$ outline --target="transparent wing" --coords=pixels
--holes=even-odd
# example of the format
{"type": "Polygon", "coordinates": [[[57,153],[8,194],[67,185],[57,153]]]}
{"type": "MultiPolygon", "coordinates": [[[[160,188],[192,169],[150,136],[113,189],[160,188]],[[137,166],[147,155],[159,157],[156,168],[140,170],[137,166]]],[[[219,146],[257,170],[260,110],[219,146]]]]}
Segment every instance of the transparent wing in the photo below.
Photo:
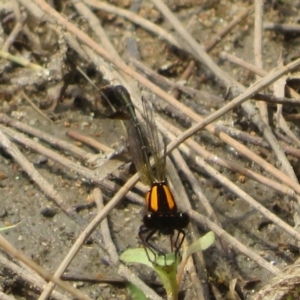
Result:
{"type": "Polygon", "coordinates": [[[148,146],[151,153],[154,159],[155,164],[154,171],[154,176],[157,181],[163,181],[165,180],[166,148],[165,144],[161,136],[158,131],[157,127],[155,123],[153,110],[152,106],[149,101],[144,98],[142,98],[144,118],[146,127],[146,133],[148,141],[148,146]]]}
{"type": "Polygon", "coordinates": [[[158,132],[154,119],[152,107],[146,99],[142,98],[143,108],[143,117],[145,122],[140,122],[137,117],[133,103],[127,90],[121,85],[113,87],[114,96],[123,103],[129,117],[129,119],[126,123],[128,137],[129,149],[134,163],[138,172],[139,172],[141,180],[144,184],[151,186],[153,182],[165,180],[165,147],[161,137],[158,132]],[[148,155],[150,154],[153,156],[155,164],[154,171],[151,167],[148,155]]]}
{"type": "Polygon", "coordinates": [[[138,172],[139,172],[141,181],[145,184],[150,185],[154,179],[152,169],[149,160],[147,150],[147,139],[143,133],[142,128],[136,114],[134,106],[131,99],[130,95],[124,86],[120,85],[114,87],[113,91],[114,97],[118,99],[123,105],[125,110],[129,117],[129,120],[125,122],[128,136],[128,140],[129,148],[132,158],[138,172]]]}
{"type": "Polygon", "coordinates": [[[147,148],[146,141],[139,123],[135,123],[131,121],[127,121],[127,125],[128,141],[130,153],[136,168],[139,173],[141,181],[146,185],[151,186],[152,182],[153,182],[154,178],[147,152],[147,148]]]}

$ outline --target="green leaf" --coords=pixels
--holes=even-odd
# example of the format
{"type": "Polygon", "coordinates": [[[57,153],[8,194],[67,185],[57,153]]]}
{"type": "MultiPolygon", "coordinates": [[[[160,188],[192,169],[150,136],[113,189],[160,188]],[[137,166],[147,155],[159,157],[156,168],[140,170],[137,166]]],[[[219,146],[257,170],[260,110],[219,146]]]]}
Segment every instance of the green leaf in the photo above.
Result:
{"type": "Polygon", "coordinates": [[[208,248],[214,243],[215,239],[215,237],[214,232],[211,231],[190,245],[189,246],[185,252],[183,254],[183,259],[185,259],[194,253],[201,251],[202,251],[208,248]]]}
{"type": "Polygon", "coordinates": [[[153,251],[148,251],[149,256],[151,260],[151,262],[149,259],[144,248],[131,248],[133,249],[128,249],[123,252],[120,256],[120,258],[123,262],[130,263],[138,263],[146,265],[152,268],[157,265],[164,266],[173,265],[175,261],[175,257],[174,253],[170,253],[165,255],[165,256],[154,255],[153,251]],[[152,261],[155,261],[155,264],[152,263],[152,261]]]}
{"type": "MultiPolygon", "coordinates": [[[[136,248],[134,249],[129,249],[125,251],[121,254],[120,258],[123,262],[130,263],[137,263],[146,265],[152,268],[156,272],[160,279],[165,289],[169,299],[178,299],[178,291],[179,289],[177,281],[177,269],[180,262],[179,256],[176,257],[174,253],[170,253],[164,256],[162,255],[155,254],[151,251],[148,251],[150,261],[144,248],[136,248]],[[155,260],[155,263],[150,262],[155,260]]],[[[189,246],[183,254],[183,261],[187,259],[191,255],[196,252],[205,250],[213,244],[215,240],[215,236],[213,232],[208,232],[208,233],[189,246]]],[[[133,298],[140,300],[144,300],[144,298],[133,298]]]]}
{"type": "MultiPolygon", "coordinates": [[[[123,262],[130,263],[138,263],[146,265],[150,267],[152,267],[152,263],[149,260],[144,248],[131,248],[133,249],[128,249],[123,252],[120,256],[120,258],[123,262]]],[[[154,260],[155,258],[153,253],[151,252],[149,252],[149,254],[150,258],[154,260]]]]}
{"type": "Polygon", "coordinates": [[[169,299],[178,299],[178,287],[176,278],[178,263],[179,265],[179,258],[175,257],[175,253],[170,253],[164,256],[155,256],[150,250],[148,253],[152,261],[156,261],[153,264],[149,259],[144,248],[136,248],[134,249],[129,249],[123,252],[120,257],[121,260],[127,263],[138,263],[146,265],[152,268],[156,272],[160,279],[165,289],[169,299]]]}
{"type": "Polygon", "coordinates": [[[174,253],[171,253],[172,258],[173,262],[170,264],[165,264],[164,256],[160,256],[157,261],[161,259],[160,264],[153,265],[153,267],[160,279],[165,289],[168,296],[168,299],[178,299],[178,292],[179,288],[177,282],[177,269],[179,262],[179,258],[175,259],[175,257],[174,253]]]}
{"type": "Polygon", "coordinates": [[[133,284],[132,283],[128,283],[127,286],[129,288],[130,292],[131,295],[133,300],[146,300],[148,299],[143,292],[139,289],[133,284]]]}

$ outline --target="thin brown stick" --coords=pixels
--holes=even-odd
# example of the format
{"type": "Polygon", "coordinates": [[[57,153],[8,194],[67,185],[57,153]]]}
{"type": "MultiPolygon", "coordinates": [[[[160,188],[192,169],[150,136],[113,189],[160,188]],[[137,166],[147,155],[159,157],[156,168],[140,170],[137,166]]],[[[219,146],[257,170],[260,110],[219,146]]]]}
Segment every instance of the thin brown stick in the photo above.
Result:
{"type": "Polygon", "coordinates": [[[92,300],[91,298],[84,294],[80,291],[76,289],[69,284],[57,278],[50,273],[50,272],[38,265],[32,260],[26,257],[23,253],[19,251],[6,241],[2,235],[0,235],[0,247],[8,254],[14,258],[21,261],[41,276],[47,281],[52,281],[60,287],[68,292],[77,298],[83,300],[92,300]]]}
{"type": "MultiPolygon", "coordinates": [[[[116,191],[120,188],[118,185],[108,180],[103,180],[99,175],[99,170],[92,171],[66,158],[61,156],[55,152],[47,148],[36,142],[25,137],[21,134],[13,131],[13,130],[4,127],[0,125],[0,129],[10,136],[10,138],[17,142],[22,144],[27,147],[33,151],[40,153],[62,165],[71,170],[90,180],[94,183],[98,184],[102,187],[111,191],[116,191]]],[[[142,203],[145,201],[141,197],[131,192],[128,192],[127,197],[136,203],[142,203]]]]}
{"type": "MultiPolygon", "coordinates": [[[[298,184],[298,180],[295,173],[284,152],[281,146],[278,142],[269,126],[268,110],[265,102],[257,102],[257,105],[260,111],[260,114],[264,123],[266,124],[264,131],[264,136],[272,148],[281,164],[281,169],[293,180],[298,184]]],[[[263,0],[255,0],[255,19],[254,42],[254,46],[255,64],[258,68],[263,69],[262,56],[262,41],[263,5],[263,0]]],[[[279,95],[284,97],[284,94],[279,95]]],[[[281,78],[278,80],[282,80],[282,76],[281,78]]],[[[257,75],[257,80],[259,77],[257,75]]]]}
{"type": "MultiPolygon", "coordinates": [[[[54,147],[62,149],[69,152],[78,157],[87,164],[98,168],[93,171],[95,176],[97,176],[99,180],[106,178],[110,174],[116,171],[117,168],[121,166],[124,162],[116,160],[110,160],[106,158],[99,159],[99,155],[89,153],[86,151],[69,143],[30,126],[21,122],[13,120],[4,114],[0,114],[0,122],[14,127],[20,130],[36,137],[48,143],[54,147]],[[101,162],[101,166],[96,165],[99,161],[101,162]]],[[[72,131],[70,134],[72,137],[96,148],[105,151],[110,150],[111,153],[113,150],[89,137],[84,136],[76,132],[72,131]]],[[[59,156],[57,156],[52,152],[54,157],[59,160],[59,156]]],[[[40,148],[38,144],[36,148],[41,150],[46,148],[40,148]]],[[[89,173],[86,169],[82,169],[83,172],[87,171],[89,173]]],[[[66,166],[69,167],[74,166],[73,163],[72,165],[66,166]]],[[[138,202],[140,200],[136,199],[138,202]]]]}
{"type": "Polygon", "coordinates": [[[194,89],[194,88],[182,85],[178,82],[174,82],[160,75],[139,61],[134,58],[130,58],[129,61],[138,71],[144,74],[158,85],[163,88],[168,90],[173,89],[177,89],[191,97],[198,97],[203,105],[214,106],[217,104],[223,103],[225,101],[220,97],[216,96],[207,92],[194,89]]]}
{"type": "MultiPolygon", "coordinates": [[[[200,201],[204,206],[209,216],[221,227],[213,210],[209,202],[206,197],[203,193],[194,175],[190,170],[185,161],[178,150],[176,149],[172,152],[172,156],[176,165],[177,165],[177,169],[182,170],[185,175],[192,186],[194,192],[197,196],[200,201]]],[[[191,276],[194,288],[198,290],[197,295],[199,298],[205,299],[209,299],[208,285],[207,280],[205,269],[205,261],[203,255],[200,251],[195,254],[200,262],[197,267],[199,273],[198,276],[191,276]]],[[[190,226],[189,231],[192,235],[192,240],[197,240],[201,237],[199,236],[197,228],[195,224],[191,223],[190,226]]],[[[180,197],[182,203],[186,210],[193,209],[190,203],[186,198],[180,197]]],[[[184,268],[183,265],[181,269],[179,266],[177,273],[177,282],[181,282],[181,278],[183,277],[184,268]]],[[[189,274],[195,272],[195,267],[193,262],[191,261],[188,265],[189,274]]]]}
{"type": "Polygon", "coordinates": [[[88,153],[80,148],[58,138],[57,138],[38,129],[21,122],[15,120],[11,118],[4,114],[0,114],[0,123],[16,128],[21,131],[36,137],[46,142],[52,146],[67,151],[80,158],[81,160],[86,161],[90,159],[93,155],[94,154],[88,153]]]}
{"type": "MultiPolygon", "coordinates": [[[[14,274],[19,277],[26,282],[31,285],[38,288],[41,291],[43,287],[46,283],[47,282],[30,269],[24,264],[22,264],[22,267],[11,261],[10,261],[0,253],[0,263],[3,269],[4,268],[9,270],[14,274]]],[[[63,295],[57,291],[54,291],[52,295],[53,298],[59,300],[68,300],[69,298],[64,295],[63,295]]],[[[0,299],[2,299],[1,294],[0,295],[0,299]]]]}
{"type": "MultiPolygon", "coordinates": [[[[115,60],[117,60],[122,61],[122,60],[115,48],[108,37],[98,18],[95,15],[90,9],[90,8],[83,3],[83,2],[75,0],[72,1],[79,15],[81,15],[86,19],[90,26],[93,31],[105,49],[108,50],[115,60]]],[[[122,82],[126,81],[128,75],[122,72],[118,74],[121,81],[122,82]]],[[[109,102],[110,102],[108,98],[107,100],[109,102]]]]}
{"type": "MultiPolygon", "coordinates": [[[[187,165],[185,161],[178,150],[176,148],[172,154],[174,160],[177,165],[177,169],[182,171],[185,175],[190,183],[193,190],[199,201],[205,210],[206,214],[208,217],[210,219],[221,227],[222,227],[218,219],[216,214],[213,209],[210,202],[202,191],[199,185],[198,181],[187,165]]],[[[184,202],[184,206],[186,210],[192,209],[192,208],[189,202],[184,202]]],[[[194,240],[198,239],[196,237],[194,240]]]]}
{"type": "Polygon", "coordinates": [[[153,3],[158,9],[172,25],[176,31],[186,43],[185,48],[198,60],[208,67],[217,77],[221,78],[227,88],[229,88],[236,85],[235,81],[231,78],[222,70],[216,65],[212,59],[206,52],[202,46],[200,46],[187,30],[184,28],[180,22],[173,14],[169,9],[164,2],[157,0],[152,0],[153,3]]]}
{"type": "MultiPolygon", "coordinates": [[[[282,68],[280,72],[276,71],[268,76],[257,82],[259,83],[252,86],[246,91],[238,97],[225,105],[220,109],[204,119],[197,124],[193,126],[175,139],[168,145],[168,151],[174,149],[177,145],[181,143],[189,137],[198,130],[209,124],[211,120],[215,120],[216,116],[220,117],[223,113],[227,112],[230,108],[235,106],[235,104],[243,102],[245,98],[250,98],[254,91],[262,90],[265,86],[269,84],[269,81],[273,82],[282,76],[282,68]]],[[[272,169],[272,174],[289,186],[296,189],[299,194],[300,186],[291,182],[290,178],[285,175],[281,172],[272,166],[266,163],[266,161],[257,156],[252,153],[250,154],[248,149],[244,146],[234,142],[236,150],[242,149],[242,153],[247,156],[261,165],[270,170],[272,169]]],[[[228,136],[222,138],[226,139],[228,141],[228,136]]],[[[297,66],[300,62],[300,59],[296,64],[297,66]]],[[[220,138],[223,134],[219,134],[220,138]]],[[[213,125],[209,125],[208,128],[210,127],[213,125]]]]}
{"type": "MultiPolygon", "coordinates": [[[[66,273],[66,271],[61,277],[63,280],[68,281],[78,281],[94,283],[103,283],[119,285],[121,284],[125,285],[129,282],[125,278],[119,277],[109,277],[107,276],[103,277],[99,277],[99,275],[89,275],[79,274],[75,272],[70,272],[66,273]]],[[[145,281],[149,286],[158,287],[160,288],[163,285],[157,281],[152,280],[149,280],[145,281]]]]}
{"type": "MultiPolygon", "coordinates": [[[[168,176],[171,180],[167,181],[169,182],[176,199],[181,199],[177,203],[180,209],[185,211],[190,209],[191,205],[189,199],[182,183],[181,178],[179,178],[178,173],[174,165],[170,159],[167,159],[167,172],[168,176]]],[[[199,282],[199,278],[195,279],[195,284],[200,293],[199,294],[199,298],[204,299],[204,292],[205,290],[206,300],[208,296],[207,278],[204,275],[200,277],[202,282],[199,282]]],[[[182,261],[178,267],[177,274],[177,284],[180,285],[181,283],[185,267],[186,267],[186,261],[182,261]]],[[[203,255],[204,254],[200,252],[196,254],[201,264],[198,266],[198,270],[204,274],[205,266],[205,261],[203,255]]],[[[189,232],[193,232],[192,237],[194,241],[200,237],[197,231],[197,227],[193,224],[189,224],[189,232]]],[[[183,247],[187,247],[187,243],[185,239],[183,247]]],[[[173,152],[173,157],[178,158],[175,154],[173,152]]],[[[179,152],[176,150],[177,154],[179,152]]]]}
{"type": "MultiPolygon", "coordinates": [[[[227,53],[223,51],[223,52],[220,53],[220,57],[224,59],[226,59],[258,75],[262,77],[266,76],[268,73],[264,70],[257,68],[253,65],[231,54],[227,53]]],[[[300,99],[300,95],[295,90],[288,86],[286,86],[287,91],[290,93],[291,97],[296,98],[294,99],[299,100],[300,99]]]]}
{"type": "Polygon", "coordinates": [[[130,282],[135,285],[138,289],[142,290],[145,295],[148,298],[146,299],[159,300],[164,300],[159,296],[142,281],[123,264],[120,264],[118,270],[118,274],[125,278],[130,282]]]}
{"type": "Polygon", "coordinates": [[[261,288],[261,290],[254,295],[253,294],[252,300],[276,300],[289,299],[297,298],[296,291],[298,289],[300,282],[299,272],[300,268],[300,263],[298,258],[292,265],[287,266],[278,274],[273,278],[272,278],[268,284],[261,288]],[[296,295],[296,297],[293,296],[296,295]]]}
{"type": "MultiPolygon", "coordinates": [[[[249,15],[253,12],[253,8],[246,9],[248,10],[243,11],[237,16],[220,32],[214,37],[203,45],[206,52],[208,52],[212,50],[231,30],[241,22],[249,15]]],[[[186,69],[182,74],[179,79],[178,82],[180,82],[184,80],[187,80],[191,73],[195,65],[195,61],[191,61],[186,69]]],[[[173,93],[173,97],[178,99],[178,95],[173,93]]]]}
{"type": "Polygon", "coordinates": [[[9,50],[10,45],[15,41],[17,36],[20,32],[22,29],[24,21],[24,19],[21,14],[20,11],[18,3],[16,0],[12,0],[12,2],[14,10],[14,14],[16,21],[16,23],[13,29],[8,37],[5,41],[2,47],[2,51],[8,52],[9,50]]]}
{"type": "Polygon", "coordinates": [[[269,262],[265,260],[260,256],[243,244],[227,233],[227,232],[211,221],[206,217],[194,211],[190,211],[189,214],[193,220],[197,222],[197,223],[208,227],[218,236],[230,245],[235,249],[240,252],[247,256],[256,263],[273,274],[276,274],[280,272],[280,270],[269,262]]]}
{"type": "MultiPolygon", "coordinates": [[[[225,132],[232,137],[245,142],[248,143],[268,149],[270,149],[270,148],[269,144],[260,137],[258,136],[254,136],[246,132],[244,132],[235,128],[222,125],[223,124],[219,124],[216,126],[216,130],[224,131],[225,132]]],[[[284,151],[287,155],[289,155],[293,156],[297,158],[300,158],[300,149],[284,144],[282,144],[282,147],[284,151]]]]}
{"type": "MultiPolygon", "coordinates": [[[[137,182],[138,178],[138,174],[135,174],[116,194],[110,201],[103,210],[96,215],[96,216],[82,232],[77,239],[78,242],[74,243],[69,251],[67,256],[62,260],[60,267],[56,271],[54,275],[55,278],[59,278],[63,274],[65,267],[70,264],[72,259],[76,254],[79,250],[83,242],[87,240],[92,233],[99,225],[108,214],[119,202],[125,195],[132,186],[137,182]]],[[[53,283],[46,288],[41,296],[45,297],[50,294],[54,287],[53,283]]],[[[46,298],[41,298],[44,299],[46,298]]]]}
{"type": "MultiPolygon", "coordinates": [[[[215,178],[223,185],[225,186],[235,194],[239,196],[255,209],[272,221],[277,225],[290,234],[300,240],[300,234],[296,230],[276,216],[276,215],[271,212],[245,192],[242,190],[228,179],[217,171],[203,160],[201,156],[194,156],[194,160],[196,164],[204,170],[211,176],[215,178]]],[[[187,155],[192,156],[191,152],[186,145],[183,144],[178,147],[187,155]]],[[[174,138],[170,134],[170,139],[174,138]]]]}
{"type": "MultiPolygon", "coordinates": [[[[263,9],[263,1],[261,0],[255,0],[255,13],[254,32],[254,36],[253,34],[254,41],[253,46],[254,44],[254,52],[255,66],[258,68],[263,69],[262,50],[262,37],[263,9]]],[[[257,102],[257,105],[260,111],[260,116],[261,114],[262,119],[268,127],[269,122],[268,115],[267,106],[265,102],[257,102]]],[[[259,76],[256,76],[256,79],[259,79],[259,76]]]]}
{"type": "MultiPolygon", "coordinates": [[[[243,167],[233,162],[218,156],[211,153],[191,139],[184,142],[191,147],[195,151],[207,161],[218,164],[227,168],[239,174],[243,175],[256,181],[271,188],[284,195],[288,195],[291,197],[295,198],[295,194],[294,190],[287,187],[279,183],[257,173],[249,169],[243,167]]],[[[163,120],[159,121],[171,132],[177,136],[181,134],[180,130],[163,120]]],[[[171,136],[169,134],[169,139],[171,136]]]]}
{"type": "MultiPolygon", "coordinates": [[[[96,149],[105,153],[109,153],[113,151],[113,149],[97,141],[91,137],[84,135],[83,135],[78,132],[71,130],[69,130],[66,134],[70,137],[74,139],[92,147],[96,149]]],[[[92,157],[88,158],[91,159],[91,158],[92,157]]]]}
{"type": "MultiPolygon", "coordinates": [[[[65,257],[59,266],[54,274],[54,277],[59,278],[64,272],[70,264],[88,237],[82,234],[76,239],[76,240],[72,247],[72,248],[65,257]]],[[[39,298],[39,300],[47,300],[55,286],[55,283],[51,282],[49,282],[45,287],[42,293],[39,298]]],[[[97,204],[101,203],[102,201],[98,198],[102,197],[102,195],[99,188],[93,190],[93,195],[97,204]]],[[[114,258],[114,256],[111,256],[111,258],[114,258]]],[[[111,252],[107,252],[110,254],[111,255],[111,252]]],[[[99,208],[98,206],[98,210],[99,212],[99,208]]],[[[112,251],[112,249],[109,250],[112,251]]],[[[102,207],[103,209],[103,204],[102,207]]]]}
{"type": "MultiPolygon", "coordinates": [[[[283,105],[278,103],[277,107],[277,111],[276,115],[277,121],[277,127],[289,137],[296,145],[300,146],[300,142],[296,135],[291,131],[286,121],[283,116],[282,112],[283,110],[283,105]]],[[[274,83],[274,95],[279,97],[283,97],[285,93],[285,88],[287,77],[288,76],[283,76],[281,79],[274,83]]],[[[280,65],[283,65],[283,61],[280,57],[280,65]]]]}
{"type": "Polygon", "coordinates": [[[169,42],[170,44],[175,46],[180,49],[182,49],[182,46],[171,34],[155,24],[147,20],[128,10],[122,9],[104,2],[92,0],[84,0],[84,2],[91,6],[105,11],[111,13],[118,15],[122,17],[126,18],[133,23],[140,26],[156,35],[160,38],[162,38],[169,42]]]}
{"type": "Polygon", "coordinates": [[[228,24],[222,31],[218,33],[218,35],[209,41],[204,44],[205,51],[209,52],[209,51],[217,45],[232,29],[240,23],[247,17],[251,14],[253,13],[253,6],[251,7],[249,7],[245,10],[241,12],[230,22],[228,24]]]}
{"type": "Polygon", "coordinates": [[[291,98],[274,96],[275,95],[257,94],[253,96],[253,99],[257,100],[261,100],[271,104],[284,104],[289,105],[287,104],[298,106],[300,105],[300,98],[293,99],[291,98]]]}
{"type": "MultiPolygon", "coordinates": [[[[114,265],[118,265],[119,258],[117,250],[115,246],[111,237],[111,235],[107,219],[106,217],[101,223],[100,227],[102,238],[103,236],[104,249],[105,249],[114,265]]],[[[101,211],[104,207],[103,203],[103,199],[101,191],[98,187],[93,190],[93,196],[97,205],[98,213],[101,213],[101,211]]]]}
{"type": "Polygon", "coordinates": [[[38,114],[40,114],[43,118],[47,120],[48,122],[53,123],[52,120],[47,117],[47,115],[42,112],[24,92],[23,90],[21,93],[22,95],[28,103],[32,106],[34,110],[38,112],[38,114]]]}
{"type": "Polygon", "coordinates": [[[2,125],[0,128],[0,143],[7,153],[9,153],[28,175],[47,196],[50,199],[65,212],[68,216],[76,217],[73,210],[51,185],[41,175],[26,158],[19,150],[6,136],[3,131],[7,130],[2,125]]]}
{"type": "Polygon", "coordinates": [[[272,30],[281,32],[286,33],[296,33],[300,32],[300,25],[298,24],[281,24],[268,22],[264,22],[263,27],[266,30],[272,30]]]}
{"type": "Polygon", "coordinates": [[[262,77],[266,76],[267,74],[267,72],[261,69],[260,69],[254,65],[249,63],[238,57],[229,53],[222,51],[220,54],[220,58],[227,60],[244,68],[262,77]]]}

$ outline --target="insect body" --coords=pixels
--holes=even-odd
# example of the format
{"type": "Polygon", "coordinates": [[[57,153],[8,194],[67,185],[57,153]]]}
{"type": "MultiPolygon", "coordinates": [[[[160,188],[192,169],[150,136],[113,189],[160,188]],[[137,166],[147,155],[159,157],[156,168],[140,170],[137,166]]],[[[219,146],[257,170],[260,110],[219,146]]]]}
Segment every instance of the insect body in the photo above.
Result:
{"type": "Polygon", "coordinates": [[[139,236],[145,247],[149,260],[151,260],[147,251],[147,249],[151,251],[155,254],[155,252],[165,255],[162,251],[155,246],[151,241],[152,236],[157,232],[164,235],[169,235],[171,240],[171,251],[178,254],[185,237],[185,233],[184,229],[189,223],[189,218],[187,214],[178,212],[175,200],[165,180],[166,148],[162,146],[154,120],[152,110],[147,102],[143,100],[146,130],[143,130],[136,115],[134,107],[128,92],[123,86],[119,85],[114,87],[113,91],[115,97],[124,104],[130,120],[127,127],[129,147],[133,160],[138,171],[142,182],[151,187],[146,195],[147,211],[143,218],[143,223],[140,227],[139,232],[139,236]],[[152,169],[149,158],[149,153],[153,156],[155,164],[152,169]],[[175,242],[172,240],[176,232],[175,242]]]}

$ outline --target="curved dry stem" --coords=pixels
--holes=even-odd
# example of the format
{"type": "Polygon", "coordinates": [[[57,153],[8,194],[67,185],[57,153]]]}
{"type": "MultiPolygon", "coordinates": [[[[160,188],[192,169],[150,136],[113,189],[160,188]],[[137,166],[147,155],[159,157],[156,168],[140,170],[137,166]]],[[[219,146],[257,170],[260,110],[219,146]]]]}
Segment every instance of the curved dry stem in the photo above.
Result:
{"type": "Polygon", "coordinates": [[[80,291],[76,289],[71,285],[63,281],[50,273],[50,272],[38,265],[32,260],[26,257],[23,253],[19,251],[15,248],[9,243],[0,235],[0,247],[8,254],[16,259],[21,261],[41,276],[47,281],[52,281],[59,286],[70,293],[71,294],[79,299],[86,300],[92,300],[91,298],[84,294],[80,291]]]}

